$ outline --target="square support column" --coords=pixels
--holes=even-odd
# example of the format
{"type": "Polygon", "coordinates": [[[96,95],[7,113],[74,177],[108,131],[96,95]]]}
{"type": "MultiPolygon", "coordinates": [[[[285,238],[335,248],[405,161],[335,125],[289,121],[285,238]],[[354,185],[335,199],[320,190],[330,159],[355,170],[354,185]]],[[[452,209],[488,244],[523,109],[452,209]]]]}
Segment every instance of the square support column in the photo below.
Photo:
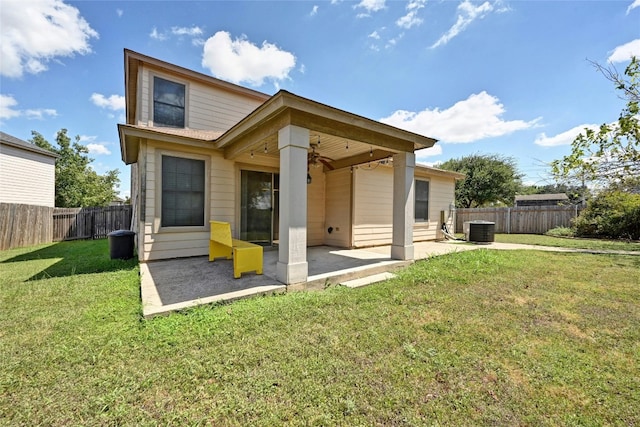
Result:
{"type": "Polygon", "coordinates": [[[278,148],[280,152],[280,177],[279,250],[277,268],[277,280],[288,285],[306,282],[308,277],[307,246],[307,156],[309,145],[309,129],[288,125],[278,131],[278,148]]]}
{"type": "Polygon", "coordinates": [[[391,258],[401,260],[414,260],[414,255],[413,235],[414,217],[414,208],[415,202],[414,191],[415,154],[403,152],[393,156],[394,177],[393,182],[393,226],[392,237],[391,258]]]}

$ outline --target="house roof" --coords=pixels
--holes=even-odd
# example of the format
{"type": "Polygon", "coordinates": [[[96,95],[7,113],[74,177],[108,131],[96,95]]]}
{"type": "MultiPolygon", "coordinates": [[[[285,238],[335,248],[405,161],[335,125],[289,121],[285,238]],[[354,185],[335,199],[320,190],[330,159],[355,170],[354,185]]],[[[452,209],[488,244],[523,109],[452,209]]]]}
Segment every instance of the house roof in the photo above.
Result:
{"type": "Polygon", "coordinates": [[[45,149],[41,148],[34,144],[24,141],[6,133],[0,131],[0,142],[5,145],[13,146],[13,147],[33,152],[55,158],[59,158],[59,155],[55,153],[45,149]]]}
{"type": "Polygon", "coordinates": [[[228,82],[173,64],[151,57],[147,56],[125,48],[124,53],[125,60],[124,62],[125,68],[124,72],[125,80],[126,118],[126,124],[134,124],[135,116],[137,109],[137,91],[138,79],[137,77],[140,66],[144,64],[153,68],[160,69],[170,74],[181,76],[193,81],[197,81],[209,86],[213,86],[231,92],[239,93],[249,97],[264,101],[270,97],[267,94],[228,82]]]}
{"type": "Polygon", "coordinates": [[[521,195],[515,195],[515,201],[530,201],[553,200],[569,200],[568,196],[564,193],[555,193],[551,194],[543,194],[521,195]]]}
{"type": "Polygon", "coordinates": [[[416,164],[416,168],[422,169],[430,175],[443,176],[453,178],[456,180],[462,180],[467,176],[463,173],[446,170],[437,168],[422,164],[416,164]]]}
{"type": "Polygon", "coordinates": [[[127,164],[136,163],[140,138],[154,137],[179,143],[190,143],[223,151],[225,159],[234,159],[243,154],[263,150],[276,156],[278,131],[289,124],[309,129],[312,138],[323,139],[322,154],[333,159],[332,167],[338,168],[387,158],[398,152],[409,152],[433,146],[436,140],[351,113],[282,90],[271,96],[258,92],[130,51],[125,49],[125,81],[127,125],[118,125],[121,143],[122,159],[127,164]],[[195,79],[203,83],[251,97],[264,102],[239,122],[221,135],[209,131],[138,126],[134,124],[137,101],[137,75],[142,64],[151,66],[187,79],[195,79]]]}

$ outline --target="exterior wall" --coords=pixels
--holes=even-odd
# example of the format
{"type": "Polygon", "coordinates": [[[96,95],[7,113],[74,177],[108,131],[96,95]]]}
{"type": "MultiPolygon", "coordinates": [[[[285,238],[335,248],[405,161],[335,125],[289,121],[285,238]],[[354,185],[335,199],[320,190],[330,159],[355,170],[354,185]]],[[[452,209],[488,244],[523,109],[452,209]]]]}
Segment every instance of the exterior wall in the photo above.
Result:
{"type": "Polygon", "coordinates": [[[353,170],[354,180],[354,215],[353,234],[354,246],[358,247],[391,244],[392,232],[393,200],[393,169],[389,167],[379,166],[374,169],[369,169],[365,166],[353,170]]]}
{"type": "Polygon", "coordinates": [[[145,145],[139,157],[139,178],[142,185],[139,189],[142,202],[140,208],[141,216],[139,228],[139,257],[141,261],[182,257],[208,255],[209,219],[229,222],[232,228],[232,234],[236,234],[235,220],[236,190],[235,168],[234,162],[224,159],[221,152],[193,147],[182,147],[177,152],[174,145],[150,140],[145,145]],[[209,190],[205,197],[205,206],[210,207],[205,213],[205,224],[201,227],[161,227],[161,158],[163,154],[174,156],[204,160],[206,170],[205,187],[209,190]]]}
{"type": "Polygon", "coordinates": [[[54,207],[55,203],[55,158],[4,144],[0,144],[0,202],[35,205],[54,207]]]}
{"type": "MultiPolygon", "coordinates": [[[[391,244],[392,238],[393,168],[385,166],[379,166],[375,169],[370,170],[364,167],[354,170],[354,204],[353,247],[363,247],[391,244]]],[[[455,179],[429,174],[428,170],[416,168],[415,178],[429,181],[429,219],[425,222],[415,222],[413,236],[414,241],[424,241],[442,239],[440,228],[441,211],[444,211],[444,219],[451,231],[454,223],[450,206],[454,201],[455,187],[455,179]]]]}
{"type": "Polygon", "coordinates": [[[140,74],[141,78],[140,91],[138,98],[140,102],[136,124],[140,125],[153,126],[153,76],[158,76],[168,80],[186,85],[185,102],[185,128],[218,131],[225,131],[229,129],[259,106],[263,101],[241,96],[219,88],[209,86],[196,82],[189,81],[145,67],[140,74]]]}
{"type": "Polygon", "coordinates": [[[307,245],[310,246],[324,245],[325,225],[325,175],[321,168],[310,167],[309,172],[312,178],[312,183],[307,185],[307,245]]]}
{"type": "Polygon", "coordinates": [[[325,220],[324,243],[331,246],[344,247],[351,247],[352,235],[351,237],[352,215],[352,175],[349,168],[346,168],[338,170],[332,171],[326,173],[325,182],[326,192],[325,205],[325,220]],[[329,227],[333,229],[331,233],[327,232],[329,227]]]}

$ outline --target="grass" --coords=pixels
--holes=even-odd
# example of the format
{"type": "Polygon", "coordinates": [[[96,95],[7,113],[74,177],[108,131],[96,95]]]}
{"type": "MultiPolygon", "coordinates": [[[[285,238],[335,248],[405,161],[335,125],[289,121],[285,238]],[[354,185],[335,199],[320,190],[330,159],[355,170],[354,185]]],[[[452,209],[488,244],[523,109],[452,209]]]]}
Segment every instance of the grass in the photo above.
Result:
{"type": "Polygon", "coordinates": [[[495,237],[496,242],[507,243],[516,243],[557,247],[565,247],[578,249],[597,250],[636,251],[640,251],[640,242],[616,240],[573,238],[554,237],[543,235],[521,234],[496,234],[495,237]]]}
{"type": "Polygon", "coordinates": [[[141,319],[138,273],[135,261],[109,261],[106,241],[66,243],[0,252],[0,424],[17,425],[368,425],[638,425],[640,393],[640,256],[479,250],[446,255],[414,264],[392,280],[357,290],[334,287],[322,292],[299,292],[202,307],[150,320],[141,319]]]}

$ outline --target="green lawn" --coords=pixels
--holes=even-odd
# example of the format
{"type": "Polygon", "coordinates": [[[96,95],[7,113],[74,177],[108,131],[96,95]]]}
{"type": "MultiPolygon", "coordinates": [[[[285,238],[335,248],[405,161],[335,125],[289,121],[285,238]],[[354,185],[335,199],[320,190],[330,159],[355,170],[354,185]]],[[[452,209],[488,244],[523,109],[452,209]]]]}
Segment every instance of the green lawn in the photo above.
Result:
{"type": "Polygon", "coordinates": [[[227,305],[207,306],[151,320],[141,319],[138,270],[134,261],[110,261],[106,240],[66,243],[0,252],[0,425],[213,425],[218,426],[279,425],[640,425],[640,256],[481,250],[457,253],[418,262],[390,281],[358,289],[333,287],[321,292],[299,292],[240,301],[227,305]]]}
{"type": "Polygon", "coordinates": [[[496,234],[495,237],[496,242],[507,243],[515,243],[537,245],[557,247],[565,247],[578,249],[597,250],[637,251],[640,251],[640,242],[633,242],[618,240],[592,239],[574,238],[564,238],[541,235],[523,234],[496,234]]]}

